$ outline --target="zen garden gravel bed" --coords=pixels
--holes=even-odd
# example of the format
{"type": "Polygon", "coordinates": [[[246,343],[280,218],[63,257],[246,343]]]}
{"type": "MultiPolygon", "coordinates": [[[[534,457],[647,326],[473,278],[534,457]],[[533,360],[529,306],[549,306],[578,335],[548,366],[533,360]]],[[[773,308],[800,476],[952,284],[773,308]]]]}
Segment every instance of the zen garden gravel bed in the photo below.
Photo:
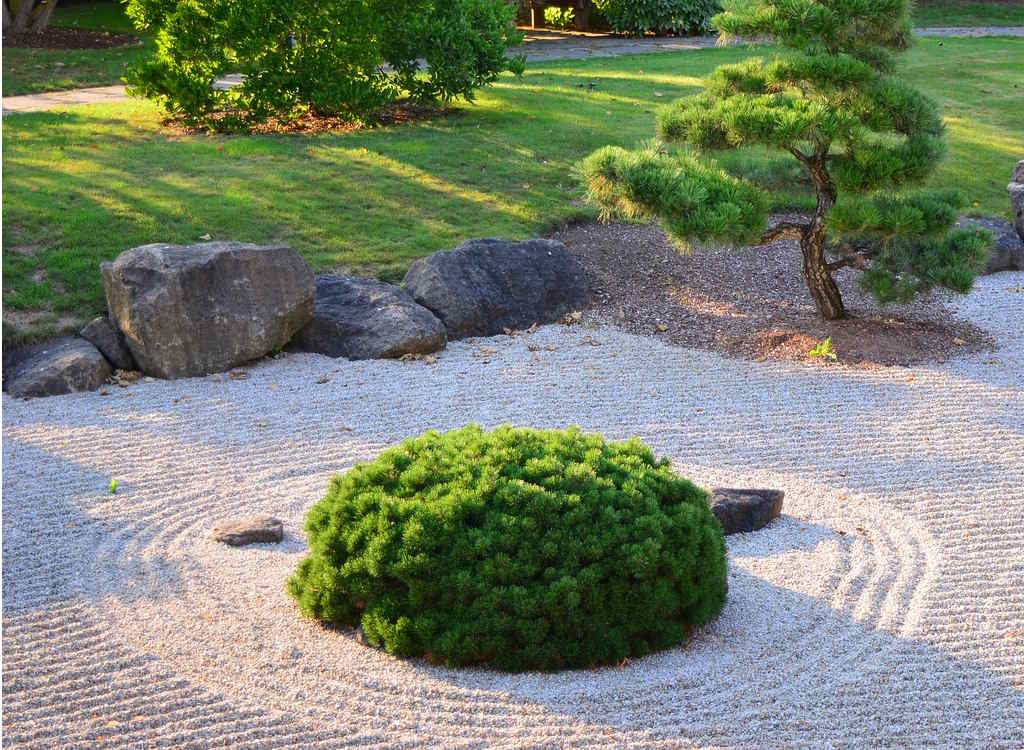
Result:
{"type": "Polygon", "coordinates": [[[452,343],[431,360],[353,362],[292,353],[251,366],[244,380],[218,375],[174,381],[143,380],[122,388],[24,402],[3,395],[4,465],[3,627],[5,740],[13,746],[208,747],[216,742],[238,747],[650,747],[963,746],[1014,748],[1024,745],[1024,523],[1021,519],[1024,481],[1024,272],[982,276],[971,295],[947,303],[953,313],[989,331],[999,349],[961,354],[941,364],[875,368],[776,361],[757,363],[673,345],[592,322],[452,343]],[[723,614],[683,646],[614,667],[550,674],[455,670],[395,658],[360,643],[354,633],[302,619],[283,585],[306,551],[302,521],[330,478],[409,435],[471,423],[562,427],[573,422],[615,440],[637,434],[699,485],[779,487],[787,493],[783,516],[761,531],[728,537],[729,595],[723,614]],[[210,538],[221,518],[271,514],[285,522],[283,543],[233,549],[210,538]]]}

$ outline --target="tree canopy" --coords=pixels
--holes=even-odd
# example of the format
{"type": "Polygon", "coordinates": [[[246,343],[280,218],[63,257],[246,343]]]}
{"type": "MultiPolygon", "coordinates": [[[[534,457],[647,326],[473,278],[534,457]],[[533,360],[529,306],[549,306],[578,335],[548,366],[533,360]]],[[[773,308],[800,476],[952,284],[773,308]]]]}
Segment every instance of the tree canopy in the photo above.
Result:
{"type": "Polygon", "coordinates": [[[776,54],[716,68],[701,93],[671,102],[657,116],[658,141],[635,152],[609,147],[593,153],[583,165],[589,196],[609,214],[657,217],[675,239],[762,243],[789,236],[801,240],[804,276],[818,308],[827,319],[844,317],[845,310],[832,272],[847,265],[863,268],[862,285],[882,301],[905,301],[916,293],[939,285],[966,293],[983,262],[990,238],[973,230],[950,232],[963,201],[954,191],[924,191],[920,187],[944,156],[944,125],[936,104],[895,76],[896,56],[912,43],[909,16],[910,0],[730,0],[712,21],[724,42],[735,38],[776,40],[776,54]],[[804,221],[784,222],[767,229],[767,199],[762,189],[731,175],[695,155],[755,146],[786,151],[802,165],[818,198],[814,214],[804,221]],[[687,147],[682,153],[667,148],[674,143],[687,147]]]}

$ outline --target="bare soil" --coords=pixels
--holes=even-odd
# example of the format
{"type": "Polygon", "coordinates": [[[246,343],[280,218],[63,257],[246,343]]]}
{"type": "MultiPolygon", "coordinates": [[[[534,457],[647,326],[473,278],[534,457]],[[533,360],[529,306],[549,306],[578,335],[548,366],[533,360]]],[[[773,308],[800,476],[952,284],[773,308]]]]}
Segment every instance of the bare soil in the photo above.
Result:
{"type": "Polygon", "coordinates": [[[835,276],[850,317],[830,322],[820,318],[802,277],[800,249],[795,241],[782,241],[763,246],[734,248],[701,246],[682,252],[657,225],[583,223],[556,231],[549,236],[565,243],[581,262],[597,297],[588,318],[635,333],[655,336],[676,344],[754,360],[787,360],[823,362],[809,353],[819,343],[830,337],[838,362],[862,367],[903,366],[942,361],[965,353],[994,348],[992,338],[977,326],[955,319],[946,303],[950,294],[939,290],[919,297],[909,304],[883,307],[859,289],[856,269],[842,268],[835,276]]]}
{"type": "Polygon", "coordinates": [[[139,44],[140,40],[136,36],[66,27],[51,26],[40,33],[3,33],[2,47],[53,49],[101,49],[139,44]]]}

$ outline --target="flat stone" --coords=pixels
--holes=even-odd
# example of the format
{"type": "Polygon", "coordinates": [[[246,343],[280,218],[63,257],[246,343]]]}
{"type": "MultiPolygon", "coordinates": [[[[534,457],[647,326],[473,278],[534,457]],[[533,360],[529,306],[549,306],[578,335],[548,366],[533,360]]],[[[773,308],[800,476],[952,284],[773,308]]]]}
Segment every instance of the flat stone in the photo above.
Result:
{"type": "Polygon", "coordinates": [[[4,387],[13,396],[24,398],[58,395],[81,391],[98,390],[112,373],[111,365],[99,350],[89,342],[77,336],[66,336],[30,348],[12,358],[4,374],[4,387]]]}
{"type": "Polygon", "coordinates": [[[326,275],[316,277],[316,296],[312,319],[295,337],[290,348],[354,360],[401,357],[408,354],[425,354],[443,349],[448,341],[445,326],[431,311],[420,305],[403,289],[374,279],[326,275]]]}
{"type": "Polygon", "coordinates": [[[405,277],[404,284],[414,300],[434,313],[445,325],[450,340],[476,336],[498,335],[509,329],[525,329],[532,325],[559,321],[567,313],[581,309],[589,304],[590,294],[581,265],[561,242],[540,239],[518,242],[495,239],[477,239],[468,241],[452,251],[440,252],[414,262],[405,277]]]}
{"type": "Polygon", "coordinates": [[[726,535],[737,533],[751,532],[762,528],[781,514],[784,492],[780,490],[758,489],[713,488],[710,502],[712,510],[720,522],[726,535]]]}
{"type": "Polygon", "coordinates": [[[83,328],[80,333],[81,337],[95,346],[104,355],[114,368],[126,371],[136,370],[136,364],[122,333],[107,315],[96,318],[83,328]]]}
{"type": "Polygon", "coordinates": [[[218,524],[213,531],[213,540],[232,546],[242,546],[258,543],[279,543],[283,537],[283,522],[276,518],[268,516],[256,516],[246,518],[226,520],[218,524]]]}
{"type": "Polygon", "coordinates": [[[285,246],[263,246],[230,242],[209,242],[186,246],[151,244],[128,250],[111,263],[101,265],[110,316],[121,330],[137,364],[144,373],[163,378],[189,377],[226,371],[284,347],[312,318],[315,289],[312,271],[295,251],[285,246]]]}
{"type": "Polygon", "coordinates": [[[1024,243],[1013,225],[1005,219],[993,218],[972,218],[964,217],[957,222],[957,226],[965,228],[977,227],[985,229],[993,234],[993,242],[982,274],[989,274],[1003,271],[1024,270],[1024,243]]]}

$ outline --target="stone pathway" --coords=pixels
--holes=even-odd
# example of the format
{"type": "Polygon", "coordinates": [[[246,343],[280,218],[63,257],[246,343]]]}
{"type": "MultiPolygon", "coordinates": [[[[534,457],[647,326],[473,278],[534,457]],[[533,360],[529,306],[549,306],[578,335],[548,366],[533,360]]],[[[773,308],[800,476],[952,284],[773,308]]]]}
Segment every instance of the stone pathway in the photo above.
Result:
{"type": "MultiPolygon", "coordinates": [[[[571,60],[634,54],[664,53],[716,47],[718,37],[664,37],[636,38],[618,37],[602,34],[559,32],[544,30],[527,30],[525,36],[527,62],[540,62],[563,59],[571,60]]],[[[2,97],[3,114],[45,111],[61,109],[68,105],[107,103],[126,99],[125,86],[106,86],[18,96],[2,97]]],[[[970,28],[942,27],[914,29],[917,36],[934,37],[984,37],[1001,36],[1024,37],[1024,27],[986,27],[970,28]]],[[[241,80],[236,76],[228,76],[221,85],[231,85],[241,80]]]]}

